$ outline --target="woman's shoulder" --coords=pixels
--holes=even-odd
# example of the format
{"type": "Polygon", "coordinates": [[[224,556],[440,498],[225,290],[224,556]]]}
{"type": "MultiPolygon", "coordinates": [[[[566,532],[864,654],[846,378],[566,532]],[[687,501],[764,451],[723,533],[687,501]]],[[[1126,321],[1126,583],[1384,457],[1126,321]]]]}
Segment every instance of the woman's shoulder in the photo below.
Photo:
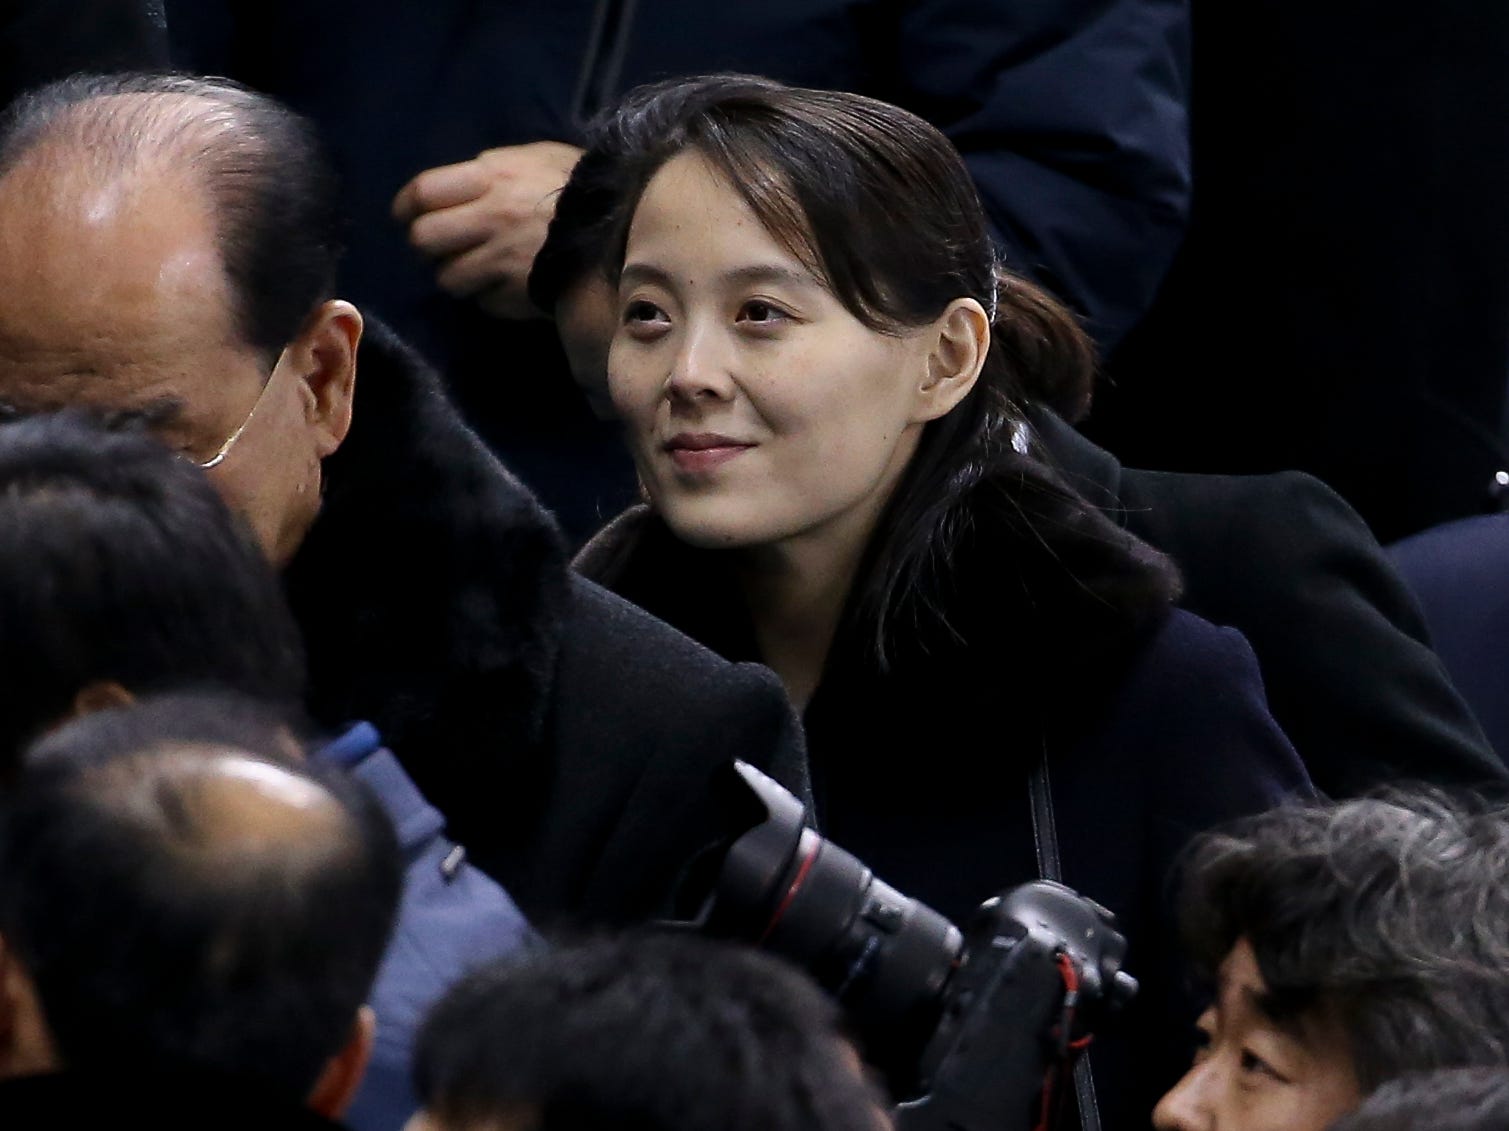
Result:
{"type": "Polygon", "coordinates": [[[1196,781],[1203,790],[1217,789],[1219,780],[1266,781],[1275,801],[1286,793],[1309,788],[1308,778],[1291,744],[1270,712],[1257,659],[1245,637],[1236,629],[1218,627],[1183,609],[1174,609],[1147,637],[1131,659],[1115,692],[1100,741],[1137,755],[1149,772],[1196,781]]]}
{"type": "Polygon", "coordinates": [[[1165,733],[1182,732],[1191,727],[1219,726],[1233,715],[1263,721],[1277,728],[1269,713],[1258,661],[1245,637],[1236,629],[1217,626],[1182,608],[1174,608],[1144,635],[1140,645],[1130,656],[1116,695],[1128,708],[1135,707],[1134,717],[1145,719],[1149,727],[1165,733]]]}

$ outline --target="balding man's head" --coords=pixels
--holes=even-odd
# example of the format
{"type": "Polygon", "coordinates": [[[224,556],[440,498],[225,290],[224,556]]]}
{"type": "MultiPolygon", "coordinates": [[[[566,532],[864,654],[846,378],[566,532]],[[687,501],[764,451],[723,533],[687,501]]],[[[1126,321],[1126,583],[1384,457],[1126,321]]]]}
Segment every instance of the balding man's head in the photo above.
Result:
{"type": "Polygon", "coordinates": [[[280,565],[292,556],[318,511],[321,460],[340,446],[349,425],[360,317],[351,305],[333,300],[337,206],[333,178],[308,123],[270,99],[221,80],[132,75],[70,78],[24,97],[0,125],[0,401],[22,412],[74,406],[142,412],[155,422],[162,437],[195,463],[211,466],[222,495],[250,521],[268,554],[280,565]]]}
{"type": "Polygon", "coordinates": [[[240,336],[271,364],[313,310],[333,295],[340,246],[338,189],[333,173],[311,124],[273,100],[226,80],[167,75],[77,76],[42,88],[20,99],[0,126],[0,193],[14,185],[36,210],[70,211],[81,197],[108,208],[110,199],[158,188],[170,189],[156,204],[175,211],[191,206],[208,209],[240,336]]]}
{"type": "Polygon", "coordinates": [[[47,739],[0,816],[0,939],[33,990],[59,1066],[82,1071],[166,1072],[207,1071],[247,1081],[294,1102],[308,1100],[349,1040],[386,944],[399,892],[399,864],[393,832],[375,802],[352,782],[323,776],[289,757],[269,728],[243,728],[248,742],[214,741],[215,728],[192,726],[193,700],[178,700],[89,716],[47,739]]]}

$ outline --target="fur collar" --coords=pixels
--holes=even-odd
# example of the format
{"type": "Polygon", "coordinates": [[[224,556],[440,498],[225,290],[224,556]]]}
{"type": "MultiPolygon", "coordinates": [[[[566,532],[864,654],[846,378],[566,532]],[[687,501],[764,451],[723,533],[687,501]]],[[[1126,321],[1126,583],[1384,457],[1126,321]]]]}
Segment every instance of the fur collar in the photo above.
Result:
{"type": "Polygon", "coordinates": [[[447,401],[436,374],[383,325],[370,321],[360,351],[354,422],[346,443],[326,461],[323,509],[286,573],[286,592],[307,639],[314,715],[328,725],[361,718],[374,722],[437,805],[457,759],[497,759],[499,750],[531,746],[541,735],[567,596],[564,544],[552,520],[523,486],[492,457],[447,401]]]}
{"type": "MultiPolygon", "coordinates": [[[[1121,529],[1060,485],[1044,467],[1035,465],[1032,482],[1050,489],[1034,492],[1011,476],[988,477],[972,490],[966,534],[956,554],[925,587],[935,600],[911,602],[890,635],[887,664],[879,664],[871,641],[852,624],[841,630],[823,684],[841,672],[846,682],[886,674],[918,686],[940,669],[973,673],[983,691],[999,696],[1006,687],[1018,688],[1029,702],[1067,692],[1079,697],[1097,683],[1115,680],[1134,651],[1165,617],[1178,593],[1178,575],[1164,556],[1121,529]]],[[[758,659],[752,632],[722,551],[697,550],[680,542],[650,508],[638,505],[607,526],[577,555],[577,569],[731,659],[758,659]]]]}

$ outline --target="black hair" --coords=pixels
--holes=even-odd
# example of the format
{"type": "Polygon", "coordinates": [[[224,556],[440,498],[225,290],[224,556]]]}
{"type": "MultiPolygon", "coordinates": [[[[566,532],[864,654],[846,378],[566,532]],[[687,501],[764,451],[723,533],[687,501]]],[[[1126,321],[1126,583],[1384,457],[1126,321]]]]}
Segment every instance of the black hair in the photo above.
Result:
{"type": "Polygon", "coordinates": [[[290,709],[302,700],[305,676],[301,642],[277,578],[248,531],[223,503],[203,473],[145,434],[105,429],[77,412],[21,419],[0,425],[0,682],[7,690],[6,710],[0,714],[0,784],[9,773],[24,743],[70,713],[78,693],[91,684],[114,681],[136,695],[201,686],[219,686],[290,709]]]}
{"type": "Polygon", "coordinates": [[[381,960],[397,907],[401,872],[395,833],[376,799],[354,779],[303,765],[275,735],[275,716],[258,728],[242,727],[234,745],[203,737],[215,730],[207,715],[221,704],[178,699],[92,713],[48,736],[0,808],[0,934],[31,980],[50,1036],[66,1069],[154,1076],[202,1074],[248,1082],[272,1097],[303,1103],[328,1062],[348,1041],[381,960]],[[265,763],[317,787],[331,804],[279,819],[277,836],[266,832],[266,794],[233,771],[265,763]]]}
{"type": "Polygon", "coordinates": [[[126,73],[107,75],[74,75],[26,93],[10,107],[0,125],[0,177],[34,156],[65,160],[108,180],[148,167],[185,170],[203,184],[217,221],[217,241],[242,336],[270,365],[319,304],[333,296],[343,232],[336,174],[312,123],[273,99],[227,79],[151,73],[126,73]]]}
{"type": "Polygon", "coordinates": [[[1502,1131],[1509,1126],[1509,1071],[1502,1069],[1461,1068],[1405,1075],[1382,1085],[1356,1110],[1332,1125],[1331,1131],[1502,1131]]]}
{"type": "Polygon", "coordinates": [[[1334,1022],[1346,1036],[1358,1080],[1365,1091],[1406,1072],[1461,1066],[1509,1066],[1509,833],[1509,813],[1435,792],[1398,792],[1333,803],[1286,806],[1197,838],[1188,853],[1180,907],[1183,936],[1196,968],[1210,979],[1239,939],[1249,942],[1267,990],[1259,1005],[1277,1022],[1302,1024],[1308,1019],[1334,1022]]]}
{"type": "MultiPolygon", "coordinates": [[[[1179,592],[1177,573],[1161,554],[1133,538],[1073,493],[1042,461],[1031,456],[1023,405],[1033,398],[1076,418],[1087,406],[1095,368],[1094,346],[1065,306],[1000,264],[977,192],[961,157],[943,133],[912,113],[858,94],[797,88],[745,75],[715,75],[640,87],[588,133],[588,148],[563,192],[531,293],[541,305],[558,299],[598,245],[610,276],[621,266],[635,207],[654,174],[678,153],[695,152],[728,180],[772,236],[785,244],[859,321],[877,332],[895,333],[934,321],[956,298],[975,298],[992,318],[992,345],[976,386],[951,412],[929,424],[873,538],[850,604],[849,624],[863,626],[882,665],[893,641],[944,619],[953,563],[967,560],[982,509],[1033,551],[1042,550],[1103,615],[1137,627],[1165,610],[1179,592]],[[610,197],[616,200],[610,220],[602,219],[610,197]]],[[[1000,583],[1033,589],[1026,576],[1000,583]]]]}
{"type": "Polygon", "coordinates": [[[568,946],[488,967],[460,983],[434,1008],[420,1032],[415,1055],[415,1080],[421,1103],[447,1127],[477,1126],[516,1112],[538,1131],[585,1131],[589,1128],[646,1131],[875,1131],[883,1101],[839,1029],[836,1007],[806,976],[768,955],[691,936],[641,934],[568,946]]]}

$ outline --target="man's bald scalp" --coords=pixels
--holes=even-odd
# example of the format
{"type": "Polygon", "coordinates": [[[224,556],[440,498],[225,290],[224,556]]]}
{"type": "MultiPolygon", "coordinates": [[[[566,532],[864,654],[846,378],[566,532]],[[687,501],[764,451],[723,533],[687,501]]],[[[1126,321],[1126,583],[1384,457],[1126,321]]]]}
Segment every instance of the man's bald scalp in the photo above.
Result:
{"type": "MultiPolygon", "coordinates": [[[[40,182],[59,194],[80,181],[102,187],[124,182],[150,184],[165,175],[188,178],[203,186],[216,221],[217,241],[244,340],[271,363],[321,302],[333,297],[340,246],[340,216],[336,178],[312,124],[274,100],[229,80],[178,75],[128,74],[104,76],[74,76],[27,93],[14,104],[0,123],[0,186],[11,175],[26,175],[31,189],[40,182]]],[[[166,192],[161,207],[171,210],[179,204],[166,192]]]]}
{"type": "Polygon", "coordinates": [[[395,832],[376,798],[350,777],[300,762],[283,748],[271,718],[246,727],[243,741],[216,739],[214,725],[195,718],[218,710],[218,700],[172,697],[87,715],[58,729],[31,752],[26,772],[0,807],[0,934],[31,980],[61,1062],[79,1071],[203,1072],[257,1080],[273,1094],[298,1103],[307,1097],[328,1060],[344,1046],[381,961],[399,900],[401,867],[395,832]]]}

